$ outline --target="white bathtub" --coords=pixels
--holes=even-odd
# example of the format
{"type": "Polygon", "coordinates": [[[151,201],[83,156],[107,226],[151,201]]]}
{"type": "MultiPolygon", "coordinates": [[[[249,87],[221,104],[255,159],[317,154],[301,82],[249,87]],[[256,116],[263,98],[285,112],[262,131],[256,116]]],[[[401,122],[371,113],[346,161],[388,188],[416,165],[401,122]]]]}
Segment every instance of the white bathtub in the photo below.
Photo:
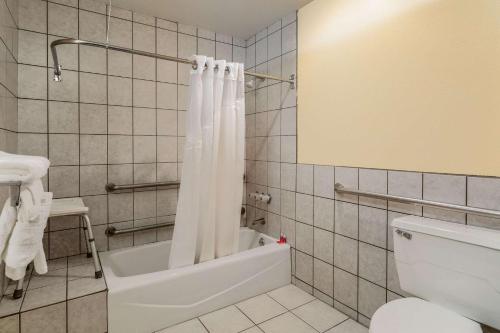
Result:
{"type": "Polygon", "coordinates": [[[104,273],[108,288],[108,325],[109,333],[149,333],[184,321],[290,283],[291,277],[290,245],[277,244],[275,239],[243,227],[240,231],[240,253],[188,267],[167,270],[171,242],[167,241],[107,252],[100,254],[104,273]],[[264,245],[258,245],[262,238],[264,245]]]}

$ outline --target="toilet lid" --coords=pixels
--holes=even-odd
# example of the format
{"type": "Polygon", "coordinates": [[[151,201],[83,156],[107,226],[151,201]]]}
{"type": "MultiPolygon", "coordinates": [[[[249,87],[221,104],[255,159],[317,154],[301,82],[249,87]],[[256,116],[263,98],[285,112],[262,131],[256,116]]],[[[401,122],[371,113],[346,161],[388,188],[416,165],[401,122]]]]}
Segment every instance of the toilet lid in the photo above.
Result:
{"type": "Polygon", "coordinates": [[[438,305],[416,298],[403,298],[388,303],[382,306],[376,311],[371,320],[369,333],[424,333],[481,333],[482,329],[478,323],[438,305]]]}

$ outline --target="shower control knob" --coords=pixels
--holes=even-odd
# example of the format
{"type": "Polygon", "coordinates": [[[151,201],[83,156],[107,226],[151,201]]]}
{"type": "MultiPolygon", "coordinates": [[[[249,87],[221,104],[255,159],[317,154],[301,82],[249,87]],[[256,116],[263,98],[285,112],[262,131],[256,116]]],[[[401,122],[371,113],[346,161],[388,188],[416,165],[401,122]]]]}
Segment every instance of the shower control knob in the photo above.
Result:
{"type": "Polygon", "coordinates": [[[269,194],[262,193],[256,192],[252,192],[254,193],[249,193],[249,198],[253,199],[269,204],[271,200],[271,195],[269,194]]]}
{"type": "Polygon", "coordinates": [[[260,196],[260,200],[266,203],[270,203],[271,199],[271,196],[269,194],[265,194],[263,192],[260,196]]]}

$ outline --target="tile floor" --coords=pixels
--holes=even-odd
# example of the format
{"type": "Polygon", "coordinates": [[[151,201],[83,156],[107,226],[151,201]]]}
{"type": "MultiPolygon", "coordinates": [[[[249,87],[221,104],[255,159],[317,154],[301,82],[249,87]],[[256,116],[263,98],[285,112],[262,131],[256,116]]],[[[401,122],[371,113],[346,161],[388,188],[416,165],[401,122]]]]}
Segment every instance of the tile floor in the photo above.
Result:
{"type": "Polygon", "coordinates": [[[24,287],[25,291],[20,299],[13,299],[12,294],[15,288],[15,283],[11,282],[8,286],[4,296],[0,298],[0,317],[2,317],[38,308],[44,307],[106,290],[106,286],[104,278],[96,279],[94,277],[95,271],[92,258],[88,258],[87,259],[86,254],[61,258],[48,261],[48,272],[44,275],[39,275],[31,269],[27,273],[25,278],[24,287]]]}
{"type": "Polygon", "coordinates": [[[158,333],[256,333],[315,333],[319,332],[332,333],[368,333],[368,329],[354,321],[344,314],[317,299],[313,296],[292,285],[286,286],[227,307],[157,332],[158,333]]]}

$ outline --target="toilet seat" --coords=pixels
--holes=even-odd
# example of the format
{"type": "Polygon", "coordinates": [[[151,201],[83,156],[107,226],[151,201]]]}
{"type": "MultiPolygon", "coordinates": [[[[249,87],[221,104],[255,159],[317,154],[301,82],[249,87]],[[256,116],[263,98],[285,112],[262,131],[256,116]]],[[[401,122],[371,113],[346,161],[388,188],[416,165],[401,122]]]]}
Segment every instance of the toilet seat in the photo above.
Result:
{"type": "Polygon", "coordinates": [[[440,306],[421,299],[411,297],[392,301],[380,307],[372,317],[369,332],[370,333],[467,333],[481,333],[482,330],[479,324],[452,311],[440,306]]]}

